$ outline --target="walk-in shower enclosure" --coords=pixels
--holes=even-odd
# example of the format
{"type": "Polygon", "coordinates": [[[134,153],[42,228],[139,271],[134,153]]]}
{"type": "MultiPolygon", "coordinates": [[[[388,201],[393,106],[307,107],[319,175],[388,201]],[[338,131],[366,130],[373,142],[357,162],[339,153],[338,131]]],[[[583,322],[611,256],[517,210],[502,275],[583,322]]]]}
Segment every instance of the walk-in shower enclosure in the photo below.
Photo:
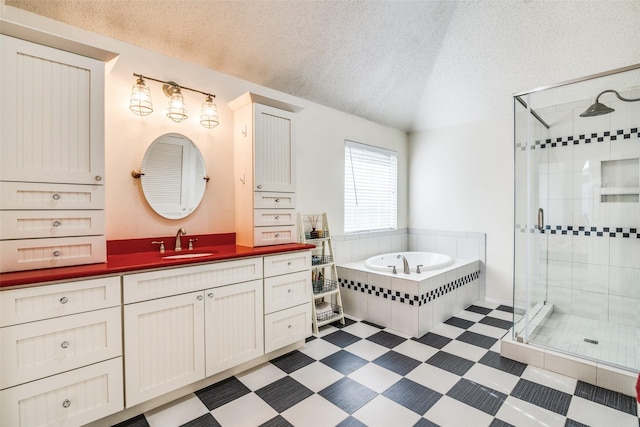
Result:
{"type": "Polygon", "coordinates": [[[524,311],[523,319],[515,325],[513,340],[554,350],[631,371],[640,370],[640,102],[621,101],[640,98],[640,64],[523,93],[514,96],[515,227],[514,306],[524,311]],[[616,111],[587,118],[581,116],[604,90],[598,101],[616,111]]]}

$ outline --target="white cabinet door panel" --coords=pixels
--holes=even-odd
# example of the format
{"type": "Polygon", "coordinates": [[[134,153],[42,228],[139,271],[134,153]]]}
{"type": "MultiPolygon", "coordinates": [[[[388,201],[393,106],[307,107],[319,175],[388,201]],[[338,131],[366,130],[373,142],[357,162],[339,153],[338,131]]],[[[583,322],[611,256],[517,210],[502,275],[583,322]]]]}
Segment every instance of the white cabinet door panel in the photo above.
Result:
{"type": "Polygon", "coordinates": [[[267,192],[254,192],[254,207],[257,209],[294,209],[296,204],[296,193],[267,192]]]}
{"type": "Polygon", "coordinates": [[[206,375],[209,376],[263,355],[263,289],[262,280],[255,281],[215,288],[205,291],[206,309],[205,317],[206,345],[206,375]]]}
{"type": "Polygon", "coordinates": [[[0,180],[11,181],[52,182],[104,185],[104,84],[105,64],[100,61],[6,36],[0,35],[0,59],[3,74],[0,102],[2,113],[2,124],[0,132],[2,143],[2,156],[0,160],[0,180]]]}
{"type": "Polygon", "coordinates": [[[295,225],[296,218],[295,218],[295,209],[254,209],[254,226],[272,226],[291,225],[295,225]]]}
{"type": "Polygon", "coordinates": [[[295,158],[293,138],[293,114],[279,109],[260,104],[254,104],[254,165],[255,169],[254,182],[256,191],[295,191],[295,166],[293,162],[295,158]]]}
{"type": "Polygon", "coordinates": [[[5,209],[27,210],[32,209],[60,210],[97,209],[104,209],[104,186],[98,185],[85,185],[50,183],[12,182],[0,182],[0,205],[5,209]]]}
{"type": "Polygon", "coordinates": [[[124,306],[124,339],[126,407],[133,406],[204,378],[205,374],[204,355],[204,303],[202,291],[124,306]]]}

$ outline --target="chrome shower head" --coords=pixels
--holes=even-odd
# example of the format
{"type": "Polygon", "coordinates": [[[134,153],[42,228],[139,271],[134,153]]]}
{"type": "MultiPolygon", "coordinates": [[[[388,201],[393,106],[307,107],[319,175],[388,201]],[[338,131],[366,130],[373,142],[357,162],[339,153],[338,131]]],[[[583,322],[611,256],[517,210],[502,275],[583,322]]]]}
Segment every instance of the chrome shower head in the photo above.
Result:
{"type": "Polygon", "coordinates": [[[580,117],[592,117],[607,114],[616,111],[612,108],[608,107],[603,104],[599,103],[599,97],[604,94],[609,92],[614,93],[617,97],[619,99],[626,102],[631,102],[640,101],[640,98],[636,99],[628,99],[621,96],[617,91],[613,90],[605,90],[599,94],[596,98],[595,103],[590,106],[587,110],[580,114],[580,117]]]}

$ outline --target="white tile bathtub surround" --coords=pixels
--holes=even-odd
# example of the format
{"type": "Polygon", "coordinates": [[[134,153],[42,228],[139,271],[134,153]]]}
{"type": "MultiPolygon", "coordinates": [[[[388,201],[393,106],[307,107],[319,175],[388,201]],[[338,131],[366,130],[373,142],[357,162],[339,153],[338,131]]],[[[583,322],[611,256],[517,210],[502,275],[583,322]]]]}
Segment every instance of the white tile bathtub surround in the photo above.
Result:
{"type": "Polygon", "coordinates": [[[640,239],[626,239],[624,238],[620,239],[616,238],[614,239],[610,239],[610,265],[623,267],[640,268],[640,239]]]}
{"type": "Polygon", "coordinates": [[[337,263],[345,263],[362,260],[375,255],[392,252],[406,251],[408,247],[407,240],[407,229],[398,229],[398,230],[379,232],[348,234],[332,236],[334,243],[334,253],[337,263]]]}

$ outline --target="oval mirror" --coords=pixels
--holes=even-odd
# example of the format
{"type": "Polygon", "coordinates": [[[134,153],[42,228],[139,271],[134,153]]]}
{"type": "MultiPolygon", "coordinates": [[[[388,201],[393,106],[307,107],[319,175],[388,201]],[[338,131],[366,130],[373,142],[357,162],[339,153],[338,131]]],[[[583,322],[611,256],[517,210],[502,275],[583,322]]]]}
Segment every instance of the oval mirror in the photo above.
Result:
{"type": "Polygon", "coordinates": [[[142,190],[147,201],[152,209],[164,218],[173,219],[178,219],[186,217],[194,211],[202,200],[207,180],[204,160],[198,148],[190,139],[183,135],[170,132],[155,139],[146,151],[142,162],[141,175],[142,190]]]}

